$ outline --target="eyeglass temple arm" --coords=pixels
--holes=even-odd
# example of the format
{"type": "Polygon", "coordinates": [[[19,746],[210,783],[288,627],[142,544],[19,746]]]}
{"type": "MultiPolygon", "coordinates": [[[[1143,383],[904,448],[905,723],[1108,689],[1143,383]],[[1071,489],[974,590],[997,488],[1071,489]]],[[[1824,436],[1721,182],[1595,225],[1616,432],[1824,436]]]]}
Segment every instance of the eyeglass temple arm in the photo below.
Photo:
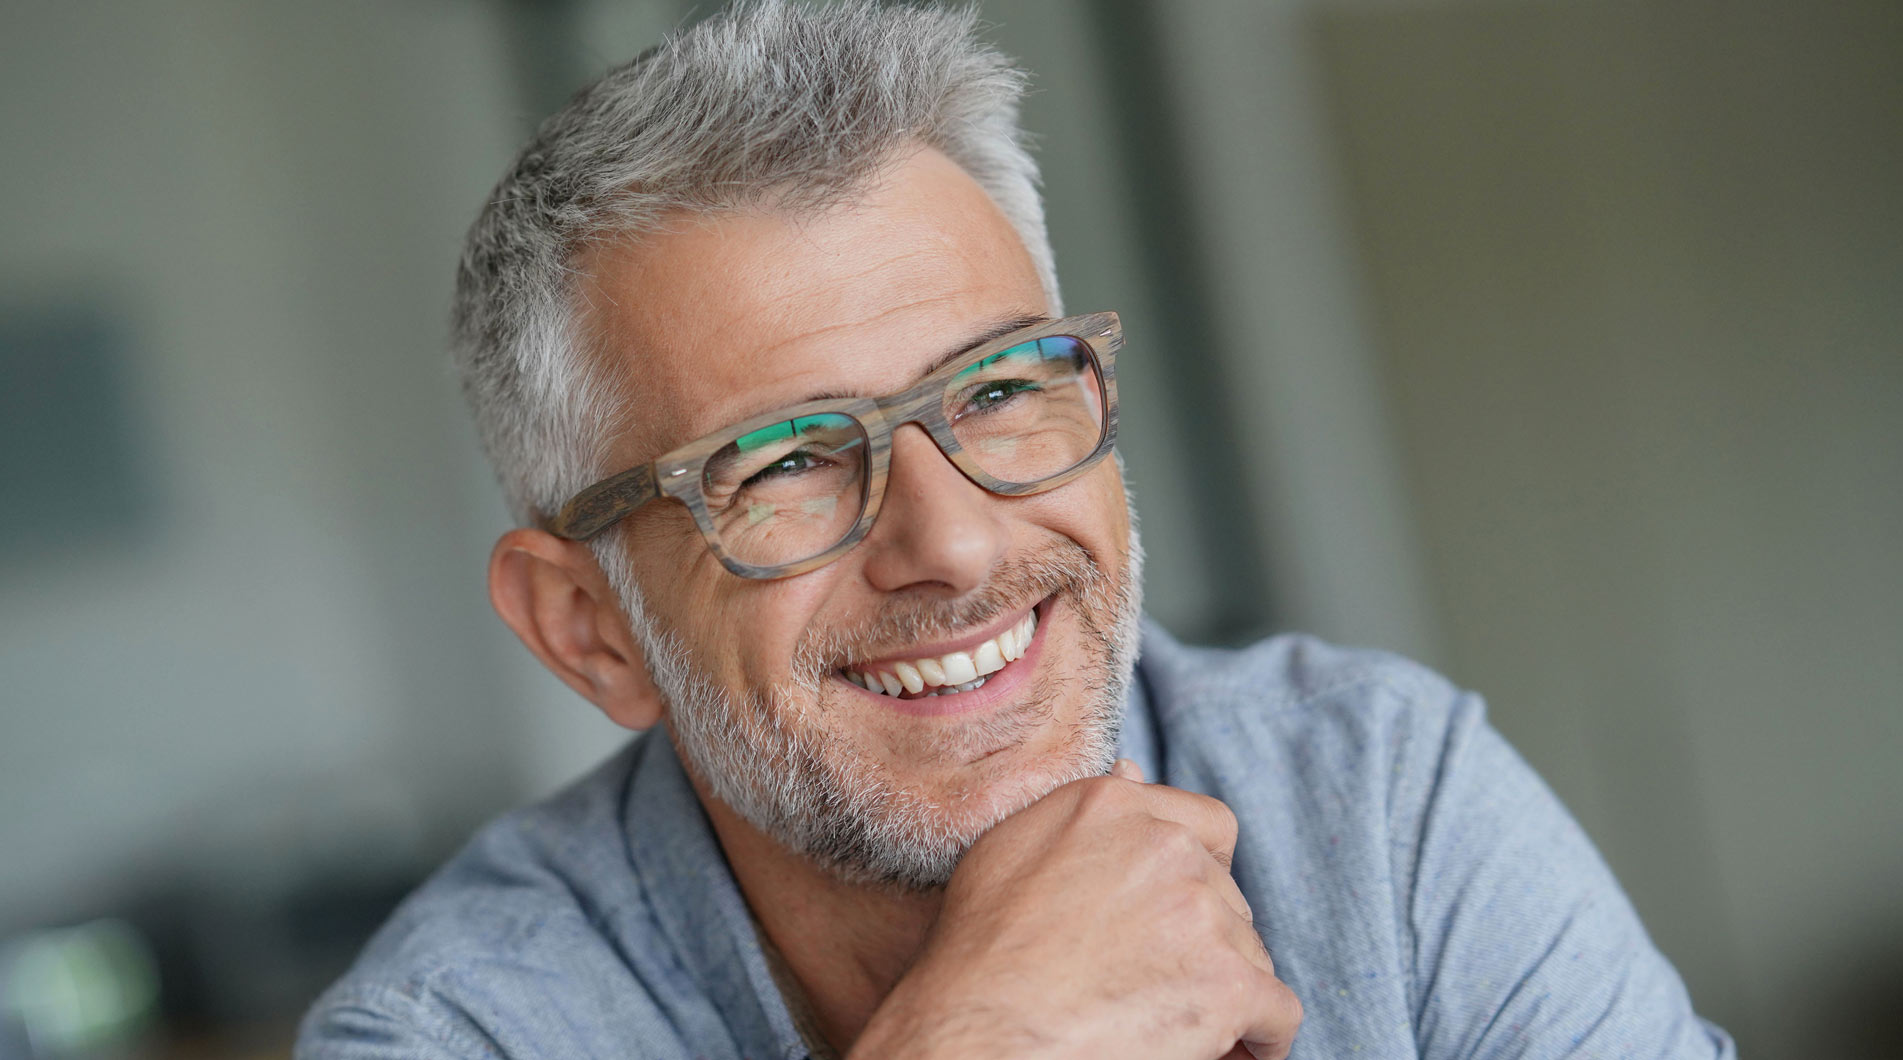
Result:
{"type": "Polygon", "coordinates": [[[658,496],[654,466],[650,464],[633,468],[602,481],[576,495],[557,515],[546,521],[545,528],[553,534],[571,540],[583,541],[592,538],[614,523],[658,496]]]}

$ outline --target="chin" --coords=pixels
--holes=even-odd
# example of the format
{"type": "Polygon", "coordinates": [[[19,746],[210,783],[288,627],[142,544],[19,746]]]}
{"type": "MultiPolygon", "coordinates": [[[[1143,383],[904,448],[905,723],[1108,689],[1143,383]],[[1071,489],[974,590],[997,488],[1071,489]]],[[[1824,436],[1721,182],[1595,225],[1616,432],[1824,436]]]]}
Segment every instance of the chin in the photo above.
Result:
{"type": "Polygon", "coordinates": [[[762,834],[844,881],[928,891],[946,884],[966,850],[990,828],[1064,784],[1108,772],[1115,759],[1124,694],[1134,664],[1140,560],[1133,533],[1129,567],[1115,583],[1077,554],[1040,576],[1020,575],[1012,599],[1034,598],[1034,588],[1057,594],[1040,605],[1038,636],[1000,676],[981,687],[928,705],[875,693],[817,660],[813,685],[726,691],[692,667],[684,651],[673,657],[649,648],[650,667],[672,707],[669,727],[689,769],[707,782],[710,793],[762,834]]]}
{"type": "Polygon", "coordinates": [[[1102,725],[1074,721],[1036,735],[1042,738],[1014,742],[978,753],[953,768],[930,771],[909,786],[953,814],[964,812],[989,816],[993,821],[1021,809],[1069,781],[1106,772],[1113,760],[1117,734],[1113,722],[1107,732],[1102,725]]]}
{"type": "Polygon", "coordinates": [[[1117,738],[1117,715],[1093,711],[1085,721],[1063,725],[1051,746],[1034,746],[1018,741],[980,755],[974,760],[954,758],[960,764],[950,769],[921,769],[908,776],[881,770],[884,775],[868,785],[864,776],[838,785],[838,790],[857,790],[871,796],[854,807],[846,827],[830,831],[829,841],[807,848],[829,872],[849,882],[885,885],[915,892],[943,888],[967,849],[991,827],[1070,781],[1105,774],[1114,760],[1117,738]]]}

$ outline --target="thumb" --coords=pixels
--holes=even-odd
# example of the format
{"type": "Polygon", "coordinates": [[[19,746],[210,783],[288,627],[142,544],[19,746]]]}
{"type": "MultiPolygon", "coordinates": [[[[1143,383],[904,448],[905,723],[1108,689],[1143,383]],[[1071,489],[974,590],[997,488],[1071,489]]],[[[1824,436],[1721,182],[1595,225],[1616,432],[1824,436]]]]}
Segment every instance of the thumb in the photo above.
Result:
{"type": "Polygon", "coordinates": [[[1145,782],[1145,778],[1141,769],[1133,760],[1126,758],[1118,758],[1111,770],[1111,775],[1139,783],[1145,782]]]}

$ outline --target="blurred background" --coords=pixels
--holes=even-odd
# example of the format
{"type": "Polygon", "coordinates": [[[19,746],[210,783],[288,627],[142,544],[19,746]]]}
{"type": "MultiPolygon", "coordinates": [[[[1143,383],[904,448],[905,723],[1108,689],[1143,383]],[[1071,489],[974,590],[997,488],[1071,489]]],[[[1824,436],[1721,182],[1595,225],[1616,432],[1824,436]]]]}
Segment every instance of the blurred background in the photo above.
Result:
{"type": "MultiPolygon", "coordinates": [[[[1757,1058],[1903,1056],[1903,393],[1903,5],[1891,0],[1287,0],[997,0],[984,6],[996,40],[1038,74],[1025,119],[1040,141],[1053,235],[1070,308],[1125,315],[1124,446],[1150,555],[1150,610],[1185,638],[1230,643],[1289,628],[1410,653],[1487,695],[1496,722],[1553,785],[1599,843],[1700,1007],[1757,1058]]],[[[451,273],[463,228],[533,124],[582,83],[711,8],[678,0],[0,0],[0,813],[0,1057],[281,1057],[296,1017],[400,896],[492,813],[558,788],[624,737],[544,673],[489,612],[481,572],[504,515],[442,352],[451,273]]]]}

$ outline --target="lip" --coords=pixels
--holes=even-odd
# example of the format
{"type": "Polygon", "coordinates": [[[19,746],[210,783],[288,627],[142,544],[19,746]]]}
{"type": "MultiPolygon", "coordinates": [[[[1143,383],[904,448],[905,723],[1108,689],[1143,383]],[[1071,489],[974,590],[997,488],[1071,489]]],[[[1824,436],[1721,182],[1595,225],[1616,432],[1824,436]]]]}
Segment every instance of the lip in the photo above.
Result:
{"type": "Polygon", "coordinates": [[[906,654],[859,661],[850,664],[850,668],[869,669],[899,661],[910,661],[922,658],[933,658],[960,651],[970,651],[980,644],[995,637],[1018,623],[1029,613],[1040,609],[1045,602],[1041,601],[1026,610],[1004,617],[975,633],[960,639],[923,644],[911,647],[906,654]]]}
{"type": "Polygon", "coordinates": [[[836,672],[832,676],[839,684],[892,710],[917,717],[940,717],[980,712],[1012,697],[1028,682],[1040,655],[1049,621],[1051,599],[1047,598],[1025,612],[1020,612],[986,632],[954,642],[922,646],[917,655],[892,657],[853,665],[867,669],[877,662],[924,657],[968,649],[993,637],[1023,618],[1028,611],[1036,611],[1039,619],[1031,641],[1021,656],[987,677],[983,686],[968,692],[911,699],[902,699],[860,688],[836,672]]]}

